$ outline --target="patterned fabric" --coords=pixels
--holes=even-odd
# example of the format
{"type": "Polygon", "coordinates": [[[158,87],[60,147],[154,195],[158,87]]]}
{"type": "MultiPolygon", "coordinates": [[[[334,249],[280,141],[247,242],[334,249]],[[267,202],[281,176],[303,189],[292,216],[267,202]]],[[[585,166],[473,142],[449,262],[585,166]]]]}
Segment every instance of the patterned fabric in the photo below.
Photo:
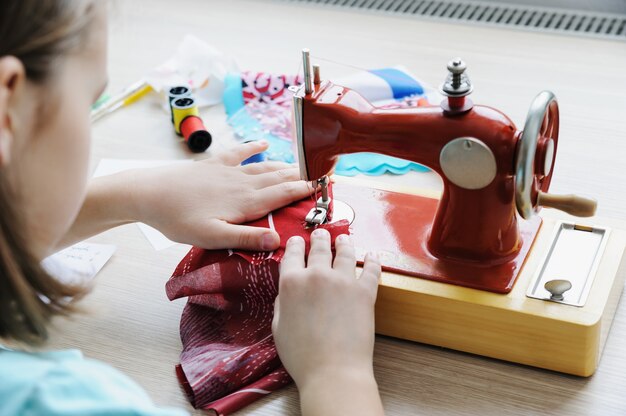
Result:
{"type": "Polygon", "coordinates": [[[244,72],[235,74],[229,74],[225,79],[225,88],[223,98],[224,107],[228,117],[228,122],[234,129],[235,137],[242,141],[254,141],[265,140],[270,144],[269,149],[264,153],[267,159],[293,163],[291,120],[291,104],[293,93],[287,88],[302,83],[302,77],[298,75],[274,75],[266,73],[244,72]]]}
{"type": "Polygon", "coordinates": [[[245,104],[253,102],[272,103],[278,104],[287,108],[290,106],[293,94],[289,93],[288,88],[291,86],[297,86],[303,82],[301,75],[274,75],[262,72],[257,73],[246,71],[241,74],[242,84],[242,91],[245,104]]]}
{"type": "MultiPolygon", "coordinates": [[[[214,411],[221,415],[229,414],[283,386],[290,383],[291,379],[281,364],[276,351],[271,331],[274,303],[278,290],[278,269],[288,238],[294,235],[301,235],[307,243],[313,229],[304,228],[303,219],[312,206],[312,201],[307,199],[274,212],[250,225],[275,229],[281,237],[280,247],[274,252],[250,252],[234,250],[205,250],[193,247],[180,263],[165,288],[170,300],[188,296],[188,302],[183,311],[180,327],[183,350],[176,371],[178,378],[195,407],[214,411]]],[[[346,220],[324,226],[331,234],[333,242],[338,235],[350,232],[346,220]]]]}

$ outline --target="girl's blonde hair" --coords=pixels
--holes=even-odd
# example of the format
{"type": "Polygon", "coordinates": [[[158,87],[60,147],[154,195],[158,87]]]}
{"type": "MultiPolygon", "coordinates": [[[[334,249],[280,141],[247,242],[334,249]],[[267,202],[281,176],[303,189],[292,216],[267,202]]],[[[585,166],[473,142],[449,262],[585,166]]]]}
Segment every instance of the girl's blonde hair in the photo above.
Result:
{"type": "MultiPolygon", "coordinates": [[[[18,208],[19,193],[9,185],[5,171],[0,171],[0,338],[30,344],[43,341],[47,336],[46,324],[54,314],[67,314],[75,308],[68,298],[75,298],[84,293],[85,288],[65,285],[47,274],[29,249],[29,242],[25,233],[25,219],[20,216],[21,212],[18,208]]],[[[44,86],[54,74],[63,56],[78,49],[84,44],[95,13],[95,0],[2,0],[0,4],[0,57],[13,56],[19,59],[24,66],[27,80],[44,86]]]]}

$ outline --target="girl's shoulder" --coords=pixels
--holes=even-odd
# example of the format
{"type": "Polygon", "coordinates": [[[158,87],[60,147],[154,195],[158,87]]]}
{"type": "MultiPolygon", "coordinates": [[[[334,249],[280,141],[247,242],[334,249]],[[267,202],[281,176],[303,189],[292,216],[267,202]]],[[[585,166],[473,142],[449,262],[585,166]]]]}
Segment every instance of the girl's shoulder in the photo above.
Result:
{"type": "Polygon", "coordinates": [[[53,415],[145,415],[174,416],[187,415],[184,411],[176,409],[156,408],[146,393],[132,380],[112,367],[98,361],[84,358],[79,350],[66,350],[34,353],[7,349],[0,346],[0,411],[0,415],[39,414],[53,415]]]}

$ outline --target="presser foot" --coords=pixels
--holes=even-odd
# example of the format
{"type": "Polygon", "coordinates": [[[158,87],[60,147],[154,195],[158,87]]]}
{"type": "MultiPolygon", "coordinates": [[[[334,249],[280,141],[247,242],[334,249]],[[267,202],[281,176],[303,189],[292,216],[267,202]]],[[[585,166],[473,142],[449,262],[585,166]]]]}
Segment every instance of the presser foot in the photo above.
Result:
{"type": "Polygon", "coordinates": [[[329,180],[327,176],[325,176],[320,179],[312,182],[315,189],[319,185],[321,189],[321,195],[317,200],[314,208],[309,211],[305,218],[306,227],[316,227],[329,221],[329,211],[331,200],[328,193],[328,188],[329,180]]]}
{"type": "Polygon", "coordinates": [[[307,226],[311,227],[315,227],[319,225],[323,224],[327,222],[327,210],[319,207],[314,207],[316,208],[312,208],[306,216],[305,219],[307,226]]]}

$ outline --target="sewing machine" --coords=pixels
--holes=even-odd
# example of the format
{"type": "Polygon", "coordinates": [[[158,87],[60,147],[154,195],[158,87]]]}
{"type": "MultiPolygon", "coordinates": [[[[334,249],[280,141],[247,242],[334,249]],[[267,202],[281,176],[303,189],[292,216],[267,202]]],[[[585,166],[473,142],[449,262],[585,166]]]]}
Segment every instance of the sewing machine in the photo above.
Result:
{"type": "Polygon", "coordinates": [[[592,224],[554,214],[538,216],[541,207],[553,208],[578,217],[594,216],[596,203],[592,200],[572,195],[548,194],[558,147],[559,115],[557,100],[550,91],[541,92],[532,103],[522,131],[506,115],[493,108],[474,104],[469,97],[473,88],[462,59],[451,60],[441,92],[446,98],[437,106],[395,109],[377,109],[357,92],[321,79],[319,66],[311,66],[308,49],[303,51],[304,83],[294,94],[294,123],[301,177],[319,187],[321,194],[304,220],[310,227],[343,218],[350,221],[359,260],[369,251],[379,252],[384,271],[376,306],[376,329],[378,333],[582,376],[594,374],[626,277],[626,233],[595,217],[592,224]],[[444,187],[440,197],[410,188],[392,189],[358,185],[338,179],[328,193],[329,177],[340,154],[373,151],[423,164],[440,175],[444,187]]]}

